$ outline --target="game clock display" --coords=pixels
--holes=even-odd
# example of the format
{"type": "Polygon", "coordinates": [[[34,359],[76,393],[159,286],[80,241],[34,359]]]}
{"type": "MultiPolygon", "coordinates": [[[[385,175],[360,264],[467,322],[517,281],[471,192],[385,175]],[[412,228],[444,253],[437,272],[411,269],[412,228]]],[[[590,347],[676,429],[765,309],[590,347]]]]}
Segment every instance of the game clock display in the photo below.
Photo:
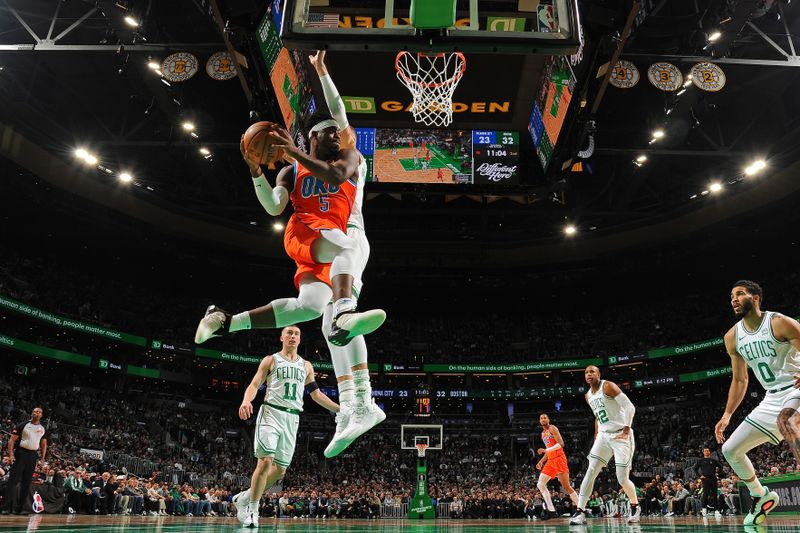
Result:
{"type": "Polygon", "coordinates": [[[518,184],[519,133],[515,131],[472,130],[473,158],[473,184],[518,184]]]}

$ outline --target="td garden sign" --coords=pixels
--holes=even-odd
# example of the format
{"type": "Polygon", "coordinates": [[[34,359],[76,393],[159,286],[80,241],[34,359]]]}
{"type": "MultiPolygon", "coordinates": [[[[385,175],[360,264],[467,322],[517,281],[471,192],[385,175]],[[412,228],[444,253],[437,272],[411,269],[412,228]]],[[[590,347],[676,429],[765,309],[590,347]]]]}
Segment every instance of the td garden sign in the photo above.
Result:
{"type": "MultiPolygon", "coordinates": [[[[384,100],[376,102],[374,97],[366,97],[344,96],[342,98],[345,104],[347,113],[364,114],[376,114],[379,110],[392,113],[405,112],[411,112],[412,102],[403,102],[396,100],[384,100]]],[[[511,101],[477,101],[465,102],[453,101],[452,108],[454,113],[498,114],[509,114],[511,107],[511,101]]]]}

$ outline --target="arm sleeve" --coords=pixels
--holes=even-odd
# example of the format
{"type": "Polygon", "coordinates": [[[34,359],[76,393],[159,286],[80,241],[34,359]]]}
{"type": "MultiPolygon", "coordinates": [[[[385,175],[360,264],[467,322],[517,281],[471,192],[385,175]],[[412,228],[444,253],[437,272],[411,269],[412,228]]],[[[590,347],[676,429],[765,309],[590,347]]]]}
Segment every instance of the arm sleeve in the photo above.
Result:
{"type": "Polygon", "coordinates": [[[349,126],[349,125],[342,99],[330,76],[326,74],[320,77],[320,81],[322,86],[325,99],[332,117],[338,122],[341,131],[349,126]]]}
{"type": "Polygon", "coordinates": [[[620,392],[614,399],[618,402],[622,410],[626,426],[631,427],[635,412],[635,407],[624,392],[620,392]]]}
{"type": "Polygon", "coordinates": [[[253,179],[256,195],[259,201],[268,214],[275,216],[280,215],[287,205],[289,196],[287,189],[279,185],[274,188],[270,185],[263,173],[253,179]]]}
{"type": "Polygon", "coordinates": [[[545,448],[546,452],[552,452],[557,450],[561,448],[561,444],[557,443],[551,447],[545,448]]]}

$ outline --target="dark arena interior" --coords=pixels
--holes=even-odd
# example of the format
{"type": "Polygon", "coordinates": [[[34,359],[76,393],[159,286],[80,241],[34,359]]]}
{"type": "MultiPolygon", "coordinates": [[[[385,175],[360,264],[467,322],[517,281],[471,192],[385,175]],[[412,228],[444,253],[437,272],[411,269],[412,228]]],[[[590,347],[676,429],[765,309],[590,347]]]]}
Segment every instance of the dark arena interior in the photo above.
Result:
{"type": "Polygon", "coordinates": [[[755,532],[800,532],[800,54],[800,0],[0,0],[0,532],[217,532],[233,530],[331,531],[755,532]],[[263,120],[274,124],[252,137],[275,148],[265,160],[255,140],[239,146],[245,129],[263,120]]]}

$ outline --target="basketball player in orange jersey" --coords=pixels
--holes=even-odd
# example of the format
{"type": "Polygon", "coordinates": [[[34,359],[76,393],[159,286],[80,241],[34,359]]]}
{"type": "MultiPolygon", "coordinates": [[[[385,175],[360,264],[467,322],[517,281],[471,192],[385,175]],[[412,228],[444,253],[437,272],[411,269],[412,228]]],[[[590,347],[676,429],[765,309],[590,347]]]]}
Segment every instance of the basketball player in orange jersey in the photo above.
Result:
{"type": "Polygon", "coordinates": [[[540,424],[543,429],[541,437],[545,447],[537,449],[537,455],[545,454],[535,467],[541,471],[537,484],[545,503],[545,509],[541,517],[545,520],[555,516],[555,509],[547,485],[551,479],[557,478],[575,506],[578,504],[578,494],[570,484],[568,463],[564,450],[564,441],[557,426],[551,425],[548,414],[542,413],[540,417],[540,424]]]}
{"type": "Polygon", "coordinates": [[[290,199],[294,210],[285,230],[284,247],[297,266],[294,282],[299,292],[296,298],[277,299],[262,307],[232,315],[213,305],[208,308],[196,331],[195,342],[199,344],[213,337],[246,329],[279,328],[315,319],[323,314],[325,307],[333,296],[333,322],[329,339],[334,345],[347,345],[354,337],[371,333],[385,321],[385,312],[379,309],[357,314],[352,292],[353,276],[348,274],[331,275],[341,261],[343,252],[357,244],[345,234],[346,227],[357,191],[357,184],[361,173],[366,173],[366,162],[356,148],[341,148],[338,123],[328,114],[317,112],[306,118],[306,128],[309,133],[310,153],[306,154],[296,146],[289,133],[284,128],[269,133],[277,147],[295,162],[279,171],[274,189],[264,176],[259,164],[259,154],[241,149],[252,176],[257,197],[267,212],[274,216],[281,214],[290,199]]]}

